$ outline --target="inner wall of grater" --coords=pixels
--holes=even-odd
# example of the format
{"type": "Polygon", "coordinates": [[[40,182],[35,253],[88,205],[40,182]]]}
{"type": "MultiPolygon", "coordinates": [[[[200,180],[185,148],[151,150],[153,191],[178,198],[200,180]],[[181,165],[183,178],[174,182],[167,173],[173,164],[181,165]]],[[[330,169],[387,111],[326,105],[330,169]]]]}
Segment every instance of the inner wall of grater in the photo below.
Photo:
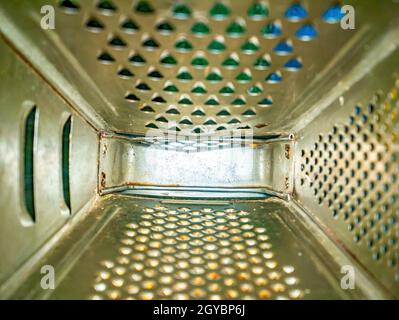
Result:
{"type": "Polygon", "coordinates": [[[311,191],[312,199],[325,214],[332,218],[329,227],[345,233],[345,241],[351,245],[356,253],[388,286],[397,291],[399,280],[399,235],[398,210],[399,170],[398,164],[399,154],[399,143],[398,139],[399,127],[398,116],[399,112],[398,95],[399,80],[395,80],[393,87],[374,95],[369,102],[358,104],[344,121],[336,123],[329,132],[321,134],[305,148],[299,150],[300,172],[298,184],[302,187],[311,191]]]}
{"type": "Polygon", "coordinates": [[[251,130],[260,133],[278,129],[293,106],[300,101],[306,87],[334,56],[337,47],[343,47],[354,32],[344,32],[339,26],[339,6],[328,3],[314,3],[310,6],[284,1],[272,2],[218,1],[177,2],[169,1],[97,1],[78,2],[60,1],[57,31],[69,49],[115,110],[98,110],[101,115],[121,133],[144,133],[149,129],[164,129],[192,134],[207,133],[232,129],[251,130]]]}

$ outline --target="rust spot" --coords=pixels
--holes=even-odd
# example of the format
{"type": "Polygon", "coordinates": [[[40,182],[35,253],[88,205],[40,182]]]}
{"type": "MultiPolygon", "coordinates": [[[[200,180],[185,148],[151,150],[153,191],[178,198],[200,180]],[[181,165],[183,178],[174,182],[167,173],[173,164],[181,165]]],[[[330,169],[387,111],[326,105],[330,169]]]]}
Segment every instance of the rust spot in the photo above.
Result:
{"type": "Polygon", "coordinates": [[[258,148],[259,146],[259,145],[255,143],[252,143],[248,146],[254,149],[258,148]]]}
{"type": "Polygon", "coordinates": [[[105,188],[106,184],[106,174],[103,172],[101,172],[101,179],[100,184],[102,188],[105,188]]]}
{"type": "Polygon", "coordinates": [[[270,124],[264,123],[259,124],[255,125],[255,128],[259,128],[257,129],[263,128],[269,125],[270,124]]]}
{"type": "Polygon", "coordinates": [[[287,177],[285,177],[285,186],[286,190],[288,190],[290,185],[289,180],[289,178],[287,177]]]}
{"type": "Polygon", "coordinates": [[[291,157],[291,145],[289,144],[285,144],[285,156],[287,160],[288,158],[288,161],[291,157]]]}

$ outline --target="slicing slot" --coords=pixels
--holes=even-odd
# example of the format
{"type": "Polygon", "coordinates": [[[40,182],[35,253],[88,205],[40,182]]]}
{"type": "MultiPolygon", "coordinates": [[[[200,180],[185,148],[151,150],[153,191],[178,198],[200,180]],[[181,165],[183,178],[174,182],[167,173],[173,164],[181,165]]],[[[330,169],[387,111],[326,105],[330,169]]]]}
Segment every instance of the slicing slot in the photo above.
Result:
{"type": "Polygon", "coordinates": [[[70,192],[70,173],[69,169],[70,159],[70,143],[71,129],[72,119],[70,116],[65,123],[63,128],[62,137],[62,177],[63,195],[64,201],[69,210],[71,209],[70,192]]]}
{"type": "Polygon", "coordinates": [[[37,110],[36,106],[31,110],[26,119],[25,125],[24,148],[24,203],[27,211],[34,223],[36,220],[35,208],[34,193],[34,152],[35,136],[37,121],[36,122],[37,110]]]}

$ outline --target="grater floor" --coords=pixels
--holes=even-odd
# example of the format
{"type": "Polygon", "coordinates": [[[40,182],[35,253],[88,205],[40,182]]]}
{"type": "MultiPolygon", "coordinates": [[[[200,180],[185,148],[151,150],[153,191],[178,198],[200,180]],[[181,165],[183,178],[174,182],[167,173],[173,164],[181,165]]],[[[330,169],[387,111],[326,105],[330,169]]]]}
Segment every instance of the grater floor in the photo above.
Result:
{"type": "Polygon", "coordinates": [[[280,217],[291,214],[282,202],[274,200],[266,202],[187,204],[163,203],[152,200],[139,200],[132,197],[114,195],[107,198],[96,211],[99,216],[106,216],[105,212],[114,212],[104,225],[89,240],[79,232],[70,235],[63,245],[75,243],[82,238],[83,248],[78,249],[78,254],[66,253],[61,249],[56,249],[55,259],[66,259],[68,263],[54,263],[60,282],[48,298],[55,299],[261,299],[278,299],[343,298],[343,291],[336,288],[338,284],[336,280],[331,281],[327,269],[314,251],[307,247],[304,241],[297,241],[296,236],[280,217]]]}

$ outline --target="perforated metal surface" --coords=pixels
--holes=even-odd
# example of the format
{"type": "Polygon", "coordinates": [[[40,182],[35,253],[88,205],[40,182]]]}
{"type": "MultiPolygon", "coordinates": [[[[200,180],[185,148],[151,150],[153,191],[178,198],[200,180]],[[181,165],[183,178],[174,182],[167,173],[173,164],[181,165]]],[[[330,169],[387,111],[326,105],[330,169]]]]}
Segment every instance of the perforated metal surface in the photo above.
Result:
{"type": "MultiPolygon", "coordinates": [[[[291,214],[281,202],[255,203],[163,204],[157,201],[140,200],[129,196],[113,196],[104,198],[99,207],[90,214],[95,221],[108,220],[105,225],[101,222],[94,237],[87,241],[81,234],[85,226],[70,235],[64,244],[64,249],[59,249],[43,263],[53,264],[58,275],[56,291],[48,292],[36,289],[37,297],[46,297],[54,299],[194,299],[276,299],[343,298],[346,293],[337,289],[337,283],[331,278],[319,256],[307,245],[296,240],[296,236],[279,217],[291,214]],[[64,264],[59,262],[59,256],[66,260],[64,264]],[[73,243],[75,248],[69,247],[68,242],[73,243]]],[[[30,292],[38,285],[31,278],[26,284],[30,292]]]]}
{"type": "Polygon", "coordinates": [[[224,2],[206,1],[184,2],[162,1],[87,1],[80,3],[61,0],[57,32],[85,70],[116,110],[108,110],[103,116],[120,131],[126,132],[137,131],[144,132],[150,128],[163,128],[191,133],[209,132],[230,129],[253,129],[258,132],[267,132],[272,121],[284,110],[289,111],[289,106],[297,101],[306,85],[306,79],[310,79],[325,66],[335,53],[338,46],[342,46],[351,36],[351,31],[343,33],[338,24],[340,7],[326,3],[314,2],[310,5],[281,1],[269,3],[258,1],[251,2],[239,1],[224,2]],[[331,47],[332,35],[337,44],[331,47]]]}
{"type": "MultiPolygon", "coordinates": [[[[398,164],[399,154],[399,144],[398,139],[399,127],[398,114],[399,110],[398,97],[398,80],[395,84],[387,93],[377,93],[369,103],[357,105],[346,121],[337,123],[328,134],[320,134],[318,138],[310,148],[305,148],[299,151],[301,160],[300,167],[299,186],[303,188],[311,188],[314,198],[322,209],[328,206],[328,211],[323,213],[330,214],[332,218],[330,227],[344,233],[349,233],[347,239],[353,241],[356,254],[364,248],[364,253],[367,257],[367,263],[369,268],[373,265],[375,273],[386,278],[388,287],[395,291],[399,289],[399,213],[398,208],[399,186],[399,168],[398,164]]],[[[358,257],[364,259],[363,254],[358,257]]]]}
{"type": "Polygon", "coordinates": [[[274,297],[302,298],[305,293],[298,287],[299,279],[295,277],[295,267],[288,265],[279,267],[265,228],[255,227],[249,217],[250,213],[232,208],[217,211],[209,206],[196,211],[183,206],[177,210],[159,206],[152,208],[144,208],[140,221],[126,224],[124,232],[125,238],[121,239],[118,250],[121,255],[115,260],[105,260],[101,262],[102,270],[98,272],[93,288],[95,292],[93,299],[109,298],[113,299],[125,297],[146,299],[173,298],[206,298],[210,299],[231,298],[257,298],[266,299],[274,297]]]}
{"type": "Polygon", "coordinates": [[[301,184],[309,183],[313,187],[313,191],[320,204],[327,203],[334,217],[345,220],[355,242],[365,242],[370,249],[373,259],[377,262],[381,260],[385,266],[392,268],[394,275],[393,281],[399,281],[399,225],[398,221],[399,213],[398,209],[399,171],[398,164],[399,154],[398,131],[399,127],[398,114],[399,109],[398,100],[398,88],[394,87],[385,100],[377,105],[371,103],[367,106],[357,106],[347,124],[334,126],[333,131],[327,136],[320,135],[312,150],[301,150],[303,159],[301,184]]]}

